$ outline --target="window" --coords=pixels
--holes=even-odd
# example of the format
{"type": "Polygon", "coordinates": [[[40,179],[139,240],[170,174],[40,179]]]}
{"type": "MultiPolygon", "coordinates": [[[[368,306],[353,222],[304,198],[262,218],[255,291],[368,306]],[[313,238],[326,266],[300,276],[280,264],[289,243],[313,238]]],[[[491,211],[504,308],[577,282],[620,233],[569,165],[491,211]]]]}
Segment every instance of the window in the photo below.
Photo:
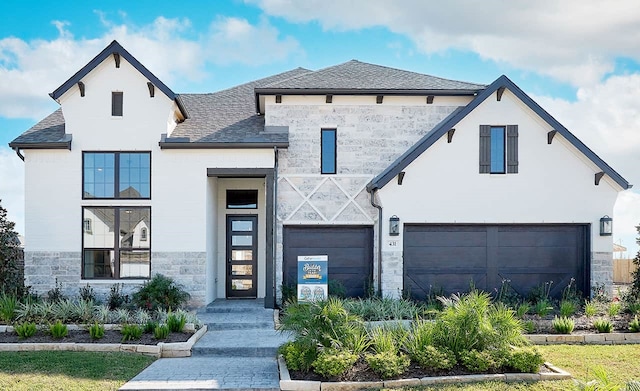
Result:
{"type": "Polygon", "coordinates": [[[89,218],[85,218],[84,221],[84,232],[90,234],[92,234],[92,220],[89,218]]]}
{"type": "Polygon", "coordinates": [[[123,116],[123,92],[112,92],[112,116],[123,116]]]}
{"type": "Polygon", "coordinates": [[[151,214],[150,207],[83,207],[83,222],[89,220],[93,221],[92,234],[85,231],[83,237],[82,278],[89,279],[150,278],[150,220],[151,214]]]}
{"type": "Polygon", "coordinates": [[[336,174],[336,162],[337,158],[336,143],[336,129],[321,129],[321,174],[336,174]]]}
{"type": "Polygon", "coordinates": [[[518,125],[497,126],[487,125],[480,125],[480,140],[479,144],[480,148],[479,157],[479,172],[485,174],[495,174],[518,173],[518,125]]]}
{"type": "Polygon", "coordinates": [[[226,197],[227,195],[226,208],[229,209],[257,209],[258,197],[258,190],[227,190],[226,197]]]}
{"type": "Polygon", "coordinates": [[[83,152],[83,199],[93,199],[97,198],[108,199],[118,198],[123,199],[150,199],[150,183],[151,169],[150,162],[151,156],[150,152],[83,152]]]}
{"type": "Polygon", "coordinates": [[[491,132],[490,137],[491,141],[490,150],[491,157],[490,170],[491,173],[505,173],[505,127],[491,127],[491,132]]]}

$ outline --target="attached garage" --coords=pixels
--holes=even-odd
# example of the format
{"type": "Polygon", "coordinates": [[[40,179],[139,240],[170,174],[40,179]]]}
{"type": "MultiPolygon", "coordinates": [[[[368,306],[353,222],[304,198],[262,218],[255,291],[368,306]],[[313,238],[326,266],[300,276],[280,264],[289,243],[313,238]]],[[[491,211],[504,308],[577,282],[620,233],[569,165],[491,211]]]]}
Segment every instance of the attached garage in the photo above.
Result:
{"type": "Polygon", "coordinates": [[[431,292],[443,291],[447,294],[468,291],[471,283],[479,289],[491,292],[500,287],[503,280],[508,280],[519,295],[526,296],[534,287],[553,280],[551,295],[557,298],[573,277],[576,281],[577,289],[589,294],[589,226],[569,224],[537,225],[466,225],[448,224],[444,225],[404,224],[404,290],[413,297],[424,298],[431,292]]]}
{"type": "Polygon", "coordinates": [[[328,255],[329,265],[329,280],[338,280],[345,286],[347,297],[364,296],[367,288],[371,285],[373,258],[373,227],[369,226],[285,226],[283,240],[284,251],[283,272],[283,283],[288,286],[294,286],[297,282],[297,262],[298,256],[311,255],[328,255]]]}

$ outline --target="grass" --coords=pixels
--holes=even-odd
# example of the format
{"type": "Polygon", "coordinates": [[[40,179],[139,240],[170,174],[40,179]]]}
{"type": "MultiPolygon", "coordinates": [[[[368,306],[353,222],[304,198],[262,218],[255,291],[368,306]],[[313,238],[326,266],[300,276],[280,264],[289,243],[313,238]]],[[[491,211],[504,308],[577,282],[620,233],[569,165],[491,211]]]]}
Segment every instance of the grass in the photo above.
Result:
{"type": "Polygon", "coordinates": [[[41,351],[43,352],[0,352],[0,390],[116,390],[153,362],[155,358],[135,354],[119,353],[67,352],[41,351]]]}
{"type": "MultiPolygon", "coordinates": [[[[612,381],[623,384],[628,381],[640,378],[640,350],[637,345],[552,345],[550,346],[538,346],[545,360],[569,372],[577,379],[593,379],[593,369],[599,366],[604,367],[612,381]]],[[[402,388],[406,390],[425,391],[429,390],[448,391],[499,391],[516,390],[537,391],[570,390],[574,389],[574,384],[572,380],[563,381],[549,381],[533,383],[515,383],[489,382],[461,385],[445,385],[434,387],[424,387],[402,388]]]]}

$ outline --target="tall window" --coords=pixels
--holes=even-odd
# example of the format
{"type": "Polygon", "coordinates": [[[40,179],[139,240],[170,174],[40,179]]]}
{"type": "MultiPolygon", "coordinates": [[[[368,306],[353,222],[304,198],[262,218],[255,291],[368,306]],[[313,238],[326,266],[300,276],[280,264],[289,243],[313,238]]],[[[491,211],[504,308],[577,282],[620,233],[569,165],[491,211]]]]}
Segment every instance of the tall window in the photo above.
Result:
{"type": "Polygon", "coordinates": [[[112,116],[123,116],[123,92],[112,92],[112,116]]]}
{"type": "Polygon", "coordinates": [[[337,149],[336,142],[336,129],[321,129],[321,174],[335,174],[336,172],[337,149]]]}
{"type": "Polygon", "coordinates": [[[83,221],[90,219],[93,223],[92,232],[84,231],[83,241],[82,278],[90,279],[150,278],[150,226],[151,211],[149,207],[83,207],[83,221]]]}
{"type": "Polygon", "coordinates": [[[151,156],[150,152],[83,152],[83,199],[93,199],[97,198],[108,199],[150,199],[151,156]]]}
{"type": "Polygon", "coordinates": [[[490,133],[491,145],[490,149],[491,155],[491,173],[505,173],[505,127],[491,127],[491,135],[490,133]]]}

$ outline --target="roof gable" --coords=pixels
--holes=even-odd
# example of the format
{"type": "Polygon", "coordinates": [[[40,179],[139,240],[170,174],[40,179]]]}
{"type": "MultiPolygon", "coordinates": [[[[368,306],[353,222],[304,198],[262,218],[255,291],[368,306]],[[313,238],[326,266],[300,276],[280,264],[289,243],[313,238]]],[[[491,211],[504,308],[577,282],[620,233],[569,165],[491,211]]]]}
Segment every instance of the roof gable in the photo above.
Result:
{"type": "Polygon", "coordinates": [[[115,40],[114,40],[95,57],[53,92],[49,94],[54,100],[58,99],[73,86],[79,82],[90,72],[111,55],[117,54],[123,58],[129,63],[152,83],[170,99],[175,101],[184,117],[187,118],[187,113],[182,104],[178,95],[173,92],[170,88],[161,81],[134,57],[127,51],[115,40]]]}
{"type": "Polygon", "coordinates": [[[446,133],[501,87],[510,91],[528,107],[555,130],[559,133],[614,181],[623,189],[628,189],[633,186],[605,162],[524,92],[506,76],[502,75],[473,99],[468,105],[459,108],[437,125],[408,150],[392,163],[387,169],[371,180],[367,186],[368,191],[382,188],[446,133]]]}

